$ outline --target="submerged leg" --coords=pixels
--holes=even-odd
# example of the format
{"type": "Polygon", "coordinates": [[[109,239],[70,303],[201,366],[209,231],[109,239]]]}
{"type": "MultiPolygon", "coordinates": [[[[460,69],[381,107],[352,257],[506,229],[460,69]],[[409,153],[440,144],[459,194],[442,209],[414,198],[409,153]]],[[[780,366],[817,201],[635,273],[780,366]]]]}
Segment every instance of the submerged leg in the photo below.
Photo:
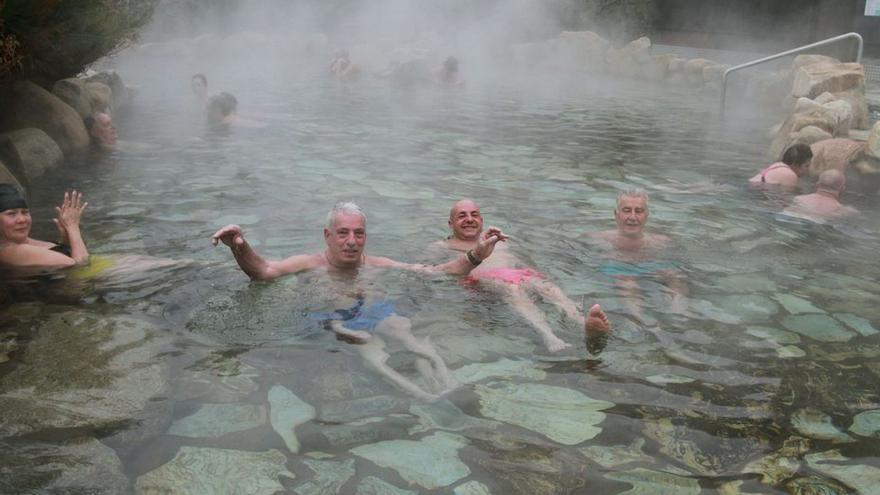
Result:
{"type": "Polygon", "coordinates": [[[384,376],[396,385],[407,392],[420,399],[427,401],[436,401],[440,396],[428,393],[423,390],[414,383],[387,365],[387,361],[390,356],[384,349],[385,345],[381,338],[375,337],[367,343],[357,347],[368,366],[372,368],[384,376]]]}
{"type": "Polygon", "coordinates": [[[411,333],[411,321],[407,318],[396,315],[393,315],[383,320],[377,327],[377,330],[398,340],[403,344],[405,348],[428,359],[433,367],[433,378],[439,378],[442,382],[442,386],[446,389],[452,388],[455,384],[443,360],[436,350],[428,337],[422,339],[418,339],[411,333]]]}
{"type": "Polygon", "coordinates": [[[546,318],[546,316],[536,305],[521,287],[506,284],[502,287],[498,287],[503,290],[504,300],[516,311],[527,320],[543,339],[544,344],[550,352],[556,352],[571,346],[554,334],[546,318]]]}

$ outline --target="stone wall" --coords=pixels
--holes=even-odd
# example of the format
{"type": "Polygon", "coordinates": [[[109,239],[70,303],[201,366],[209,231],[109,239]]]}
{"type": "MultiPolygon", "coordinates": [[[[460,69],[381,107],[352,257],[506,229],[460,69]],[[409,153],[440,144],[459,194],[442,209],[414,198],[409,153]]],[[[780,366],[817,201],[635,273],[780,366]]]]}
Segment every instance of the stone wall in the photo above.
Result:
{"type": "Polygon", "coordinates": [[[54,84],[51,92],[29,81],[18,81],[0,91],[0,182],[10,182],[25,188],[34,180],[64,163],[64,158],[84,152],[91,144],[83,119],[97,112],[112,113],[127,106],[130,98],[129,92],[117,73],[109,71],[76,78],[63,79],[54,84]]]}

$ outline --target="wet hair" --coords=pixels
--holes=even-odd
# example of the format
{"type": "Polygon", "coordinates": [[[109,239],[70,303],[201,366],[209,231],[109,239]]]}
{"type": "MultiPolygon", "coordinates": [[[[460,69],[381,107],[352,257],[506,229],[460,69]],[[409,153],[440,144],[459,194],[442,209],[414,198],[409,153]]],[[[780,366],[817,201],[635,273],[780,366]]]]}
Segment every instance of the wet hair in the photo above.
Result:
{"type": "Polygon", "coordinates": [[[0,183],[0,212],[11,209],[15,209],[19,208],[26,209],[28,208],[27,202],[19,189],[12,184],[6,183],[0,183]]]}
{"type": "Polygon", "coordinates": [[[225,92],[212,96],[208,100],[207,107],[209,111],[215,108],[225,117],[231,114],[237,110],[237,99],[229,93],[225,92]]]}
{"type": "Polygon", "coordinates": [[[622,191],[618,196],[616,202],[619,206],[620,201],[624,198],[643,198],[645,201],[646,206],[649,200],[648,193],[644,189],[638,188],[633,188],[622,191]]]}
{"type": "Polygon", "coordinates": [[[96,121],[93,115],[88,115],[90,116],[86,116],[83,120],[85,127],[87,131],[91,131],[94,126],[96,122],[96,121]]]}
{"type": "Polygon", "coordinates": [[[451,71],[457,71],[459,62],[457,58],[451,56],[444,60],[443,65],[444,69],[451,71]]]}
{"type": "Polygon", "coordinates": [[[197,73],[193,75],[191,79],[200,79],[206,88],[207,86],[207,79],[205,75],[201,73],[197,73]]]}
{"type": "Polygon", "coordinates": [[[837,169],[830,169],[821,173],[817,181],[817,189],[835,191],[839,192],[843,191],[846,182],[845,175],[837,169]]]}
{"type": "Polygon", "coordinates": [[[785,150],[782,157],[782,162],[789,166],[802,166],[809,163],[813,156],[810,146],[803,144],[795,144],[785,150]]]}
{"type": "Polygon", "coordinates": [[[326,228],[329,230],[333,228],[336,217],[340,214],[358,215],[364,220],[364,224],[366,227],[366,215],[360,207],[353,202],[348,201],[346,202],[337,202],[332,209],[328,212],[326,224],[326,228]]]}

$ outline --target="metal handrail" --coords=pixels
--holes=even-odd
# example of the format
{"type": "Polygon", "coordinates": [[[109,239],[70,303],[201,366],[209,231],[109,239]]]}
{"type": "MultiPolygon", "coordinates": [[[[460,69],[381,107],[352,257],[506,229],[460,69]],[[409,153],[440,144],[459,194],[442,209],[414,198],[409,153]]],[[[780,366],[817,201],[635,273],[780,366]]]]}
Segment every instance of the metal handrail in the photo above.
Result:
{"type": "Polygon", "coordinates": [[[787,56],[799,53],[822,46],[828,45],[847,38],[856,38],[858,45],[857,55],[855,62],[860,64],[863,51],[863,39],[861,35],[855,32],[852,32],[834,37],[773,55],[742,64],[726,69],[723,75],[722,82],[721,107],[721,115],[723,118],[726,104],[726,91],[728,75],[733,72],[739,70],[787,56]]]}

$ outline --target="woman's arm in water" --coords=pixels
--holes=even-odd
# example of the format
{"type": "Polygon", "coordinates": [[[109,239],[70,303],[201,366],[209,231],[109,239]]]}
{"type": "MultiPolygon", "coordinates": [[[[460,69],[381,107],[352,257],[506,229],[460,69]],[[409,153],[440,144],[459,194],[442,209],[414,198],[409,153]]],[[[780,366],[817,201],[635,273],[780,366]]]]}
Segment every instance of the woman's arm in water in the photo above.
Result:
{"type": "Polygon", "coordinates": [[[19,245],[10,245],[0,249],[0,264],[15,267],[44,267],[48,269],[58,269],[71,267],[76,265],[76,261],[72,258],[65,255],[46,248],[29,244],[21,244],[19,245]]]}
{"type": "Polygon", "coordinates": [[[240,226],[236,225],[227,225],[216,232],[212,237],[212,242],[215,246],[222,242],[230,248],[239,266],[252,280],[271,280],[285,275],[292,274],[314,268],[314,255],[297,255],[278,261],[266,260],[251,247],[244,238],[240,226]]]}
{"type": "Polygon", "coordinates": [[[68,242],[71,252],[71,257],[76,265],[83,265],[88,264],[89,258],[89,254],[81,234],[80,228],[80,224],[83,213],[89,203],[83,201],[83,194],[75,190],[69,192],[65,192],[63,201],[61,206],[56,208],[57,218],[53,220],[62,236],[62,238],[68,242]]]}

